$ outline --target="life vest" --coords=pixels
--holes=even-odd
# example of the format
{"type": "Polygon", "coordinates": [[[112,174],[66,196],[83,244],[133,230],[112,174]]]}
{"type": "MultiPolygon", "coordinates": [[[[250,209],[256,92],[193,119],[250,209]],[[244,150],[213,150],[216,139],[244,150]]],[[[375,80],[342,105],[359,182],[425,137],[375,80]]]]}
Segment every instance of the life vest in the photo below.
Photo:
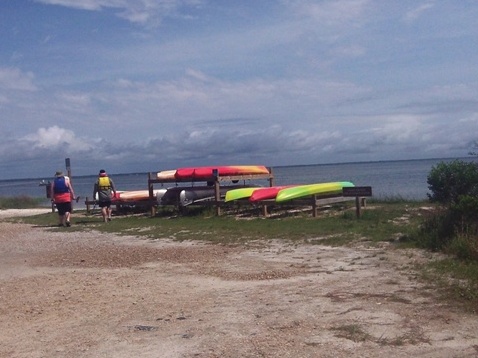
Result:
{"type": "Polygon", "coordinates": [[[69,192],[69,189],[67,185],[66,186],[66,181],[65,177],[61,176],[63,177],[58,177],[54,179],[54,194],[58,194],[67,193],[69,192]]]}
{"type": "Polygon", "coordinates": [[[101,190],[107,190],[112,189],[111,183],[109,177],[105,176],[103,176],[98,178],[98,189],[101,190]]]}

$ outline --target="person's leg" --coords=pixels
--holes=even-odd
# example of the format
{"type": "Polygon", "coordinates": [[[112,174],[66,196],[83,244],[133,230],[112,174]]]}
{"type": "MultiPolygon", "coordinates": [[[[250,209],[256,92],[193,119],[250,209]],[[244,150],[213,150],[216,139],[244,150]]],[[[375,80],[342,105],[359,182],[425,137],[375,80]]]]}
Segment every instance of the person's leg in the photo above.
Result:
{"type": "Polygon", "coordinates": [[[107,209],[108,215],[108,221],[111,221],[112,215],[112,210],[111,206],[108,206],[108,211],[107,209]]]}
{"type": "Polygon", "coordinates": [[[107,214],[108,216],[107,210],[108,210],[106,206],[105,206],[101,208],[102,212],[103,221],[106,222],[107,222],[107,214]]]}
{"type": "Polygon", "coordinates": [[[65,223],[67,227],[71,226],[71,222],[70,221],[71,217],[71,213],[72,209],[71,203],[70,202],[67,206],[65,213],[65,223]]]}
{"type": "Polygon", "coordinates": [[[103,220],[105,223],[107,220],[107,203],[103,201],[100,201],[99,204],[100,209],[101,207],[101,212],[103,220]]]}
{"type": "Polygon", "coordinates": [[[60,203],[56,204],[56,205],[58,213],[59,224],[57,225],[61,226],[65,226],[65,208],[64,203],[60,203]]]}
{"type": "Polygon", "coordinates": [[[70,220],[71,216],[71,213],[70,212],[66,212],[65,215],[65,222],[66,226],[71,226],[70,220]]]}

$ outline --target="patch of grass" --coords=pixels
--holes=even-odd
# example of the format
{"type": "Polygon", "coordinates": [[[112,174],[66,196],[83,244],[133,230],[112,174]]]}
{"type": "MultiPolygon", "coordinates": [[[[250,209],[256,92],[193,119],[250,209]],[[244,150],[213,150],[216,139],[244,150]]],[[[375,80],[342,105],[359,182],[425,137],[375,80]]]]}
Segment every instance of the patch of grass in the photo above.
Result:
{"type": "Polygon", "coordinates": [[[356,324],[350,324],[348,325],[344,325],[332,328],[333,331],[336,332],[335,335],[336,337],[348,339],[354,342],[364,342],[373,338],[370,335],[364,331],[360,325],[356,324]]]}
{"type": "MultiPolygon", "coordinates": [[[[198,240],[221,244],[241,244],[251,241],[260,241],[277,240],[304,242],[311,244],[335,246],[345,245],[358,240],[371,242],[392,241],[398,247],[412,247],[418,243],[413,240],[401,241],[402,237],[412,237],[419,234],[418,229],[423,220],[419,208],[425,203],[415,202],[369,202],[359,219],[355,218],[355,208],[339,211],[331,210],[329,214],[313,218],[309,214],[301,213],[264,218],[258,212],[248,215],[229,214],[217,217],[211,209],[190,211],[189,215],[179,215],[175,210],[161,209],[156,217],[150,217],[148,213],[115,216],[111,222],[103,223],[97,209],[93,215],[82,211],[74,211],[71,228],[57,228],[57,213],[44,214],[31,217],[10,219],[45,227],[49,227],[53,230],[88,231],[94,230],[122,235],[133,235],[149,239],[198,240]]],[[[472,311],[478,311],[478,266],[476,262],[452,259],[432,263],[424,269],[422,277],[435,287],[439,285],[440,290],[451,300],[459,300],[472,311]]]]}
{"type": "Polygon", "coordinates": [[[19,209],[36,208],[41,207],[41,203],[45,200],[42,198],[34,198],[27,196],[16,196],[14,197],[0,197],[0,209],[19,209]]]}
{"type": "Polygon", "coordinates": [[[387,339],[382,337],[377,340],[377,343],[383,346],[403,346],[408,344],[411,345],[416,345],[421,343],[425,343],[430,344],[430,339],[426,338],[423,332],[420,328],[412,327],[411,329],[403,334],[392,339],[387,339]]]}
{"type": "Polygon", "coordinates": [[[464,261],[453,258],[447,258],[445,259],[432,261],[423,267],[422,274],[428,282],[434,282],[435,286],[439,288],[443,298],[450,302],[459,302],[461,306],[470,312],[478,313],[478,262],[471,260],[464,261]]]}
{"type": "MultiPolygon", "coordinates": [[[[283,216],[265,217],[258,215],[241,216],[231,215],[216,216],[212,210],[194,211],[192,215],[180,215],[170,210],[160,211],[156,217],[151,217],[146,213],[142,214],[115,216],[112,222],[105,224],[101,222],[101,218],[97,212],[93,215],[89,215],[84,212],[74,212],[72,221],[74,230],[90,229],[121,234],[134,234],[154,239],[169,238],[180,240],[204,240],[219,243],[235,243],[253,240],[263,240],[280,239],[294,241],[305,240],[309,242],[325,245],[343,245],[357,239],[363,239],[376,242],[381,241],[389,241],[398,235],[411,230],[414,226],[418,226],[418,221],[412,218],[404,223],[397,219],[408,215],[412,217],[415,206],[395,203],[382,202],[364,209],[361,216],[358,220],[355,215],[355,210],[346,210],[314,218],[309,213],[292,216],[283,216]]],[[[51,213],[23,219],[33,224],[48,226],[49,222],[52,226],[57,222],[56,213],[51,213]]]]}

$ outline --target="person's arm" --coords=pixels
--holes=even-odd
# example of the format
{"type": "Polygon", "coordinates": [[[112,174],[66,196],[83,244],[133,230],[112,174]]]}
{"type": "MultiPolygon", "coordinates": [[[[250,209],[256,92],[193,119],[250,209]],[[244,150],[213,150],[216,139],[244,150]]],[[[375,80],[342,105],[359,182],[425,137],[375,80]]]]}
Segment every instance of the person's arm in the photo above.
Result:
{"type": "Polygon", "coordinates": [[[114,182],[110,177],[110,182],[113,194],[113,197],[116,197],[116,190],[114,182]]]}
{"type": "Polygon", "coordinates": [[[67,186],[69,189],[70,193],[70,197],[73,199],[75,199],[75,196],[74,191],[70,180],[68,177],[67,182],[67,186]]]}
{"type": "Polygon", "coordinates": [[[50,190],[51,202],[54,202],[54,193],[55,181],[54,181],[52,182],[51,183],[50,190]]]}

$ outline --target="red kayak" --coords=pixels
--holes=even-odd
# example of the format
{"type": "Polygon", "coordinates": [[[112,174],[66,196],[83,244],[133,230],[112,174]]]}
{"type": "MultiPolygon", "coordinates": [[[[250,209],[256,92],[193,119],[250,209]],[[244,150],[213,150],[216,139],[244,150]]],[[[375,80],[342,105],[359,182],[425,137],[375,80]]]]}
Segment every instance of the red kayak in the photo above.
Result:
{"type": "Polygon", "coordinates": [[[275,199],[279,191],[286,188],[292,187],[295,185],[289,185],[287,186],[279,186],[269,187],[259,188],[255,190],[249,198],[250,203],[251,202],[255,202],[263,200],[271,199],[275,199]]]}
{"type": "Polygon", "coordinates": [[[265,166],[251,165],[249,166],[212,166],[196,167],[180,168],[176,170],[175,177],[178,179],[210,179],[213,175],[213,170],[217,169],[219,176],[227,176],[250,175],[269,174],[269,170],[265,166]]]}

